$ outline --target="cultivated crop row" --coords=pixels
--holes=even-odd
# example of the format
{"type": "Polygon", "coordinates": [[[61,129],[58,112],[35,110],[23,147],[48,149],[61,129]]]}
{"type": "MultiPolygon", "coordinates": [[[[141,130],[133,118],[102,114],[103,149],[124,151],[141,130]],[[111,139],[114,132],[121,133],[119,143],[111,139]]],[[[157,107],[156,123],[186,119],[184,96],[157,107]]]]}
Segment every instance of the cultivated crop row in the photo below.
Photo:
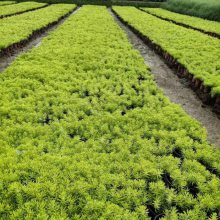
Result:
{"type": "Polygon", "coordinates": [[[186,15],[184,15],[173,12],[159,8],[143,8],[143,10],[151,14],[163,19],[188,27],[198,30],[203,31],[201,32],[207,33],[213,36],[216,36],[220,38],[220,23],[215,21],[211,21],[200,18],[195,17],[186,15]]]}
{"type": "Polygon", "coordinates": [[[1,1],[0,4],[0,6],[8,5],[16,3],[15,1],[1,1]]]}
{"type": "Polygon", "coordinates": [[[0,76],[0,141],[1,145],[0,152],[0,218],[5,219],[12,217],[16,219],[152,219],[162,217],[166,219],[216,219],[220,209],[220,169],[219,165],[220,153],[207,143],[206,133],[199,123],[190,117],[178,106],[170,102],[157,87],[141,56],[128,41],[126,35],[115,22],[105,7],[85,6],[67,20],[56,30],[43,40],[41,46],[21,56],[5,71],[0,76]]]}
{"type": "Polygon", "coordinates": [[[0,34],[0,54],[10,53],[11,49],[18,47],[29,39],[33,34],[37,33],[41,30],[56,22],[63,17],[68,14],[76,8],[76,6],[72,4],[59,4],[55,5],[52,5],[42,9],[35,11],[26,13],[18,16],[14,16],[10,17],[0,20],[0,27],[1,25],[0,34]]]}
{"type": "Polygon", "coordinates": [[[22,3],[14,4],[2,6],[0,12],[0,18],[6,17],[6,16],[18,14],[28,11],[33,10],[39,8],[45,7],[48,4],[43,3],[33,2],[24,2],[22,3]]]}
{"type": "Polygon", "coordinates": [[[135,32],[166,59],[168,63],[177,68],[181,75],[190,79],[194,88],[206,98],[211,96],[216,97],[216,104],[219,109],[220,103],[220,97],[218,97],[220,93],[220,43],[219,39],[211,37],[197,31],[188,29],[163,20],[132,7],[125,7],[115,6],[113,9],[125,23],[129,25],[135,32]]]}

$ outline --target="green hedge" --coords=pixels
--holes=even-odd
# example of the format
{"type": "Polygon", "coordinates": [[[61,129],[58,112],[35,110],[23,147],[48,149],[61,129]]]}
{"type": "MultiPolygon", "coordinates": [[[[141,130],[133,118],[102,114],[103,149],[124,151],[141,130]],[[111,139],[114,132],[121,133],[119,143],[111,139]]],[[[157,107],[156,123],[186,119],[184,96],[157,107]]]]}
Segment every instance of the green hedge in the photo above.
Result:
{"type": "Polygon", "coordinates": [[[212,20],[220,21],[220,1],[218,0],[208,0],[210,1],[204,0],[186,0],[182,1],[178,0],[169,0],[167,3],[162,6],[163,7],[169,10],[180,13],[190,15],[199,17],[207,19],[212,20]]]}
{"type": "MultiPolygon", "coordinates": [[[[36,0],[35,1],[39,2],[43,2],[52,4],[55,3],[73,3],[79,5],[104,5],[108,6],[115,5],[127,6],[144,7],[160,7],[162,3],[161,2],[165,0],[155,0],[149,1],[145,0],[141,1],[129,0],[36,0]]],[[[25,0],[19,0],[16,2],[23,2],[27,0],[25,0]]],[[[29,0],[29,1],[33,1],[35,0],[29,0]]]]}
{"type": "Polygon", "coordinates": [[[152,2],[142,1],[125,1],[115,0],[110,1],[112,2],[112,5],[127,6],[143,7],[148,7],[152,8],[157,7],[161,7],[162,3],[163,5],[164,3],[157,1],[152,2]]]}

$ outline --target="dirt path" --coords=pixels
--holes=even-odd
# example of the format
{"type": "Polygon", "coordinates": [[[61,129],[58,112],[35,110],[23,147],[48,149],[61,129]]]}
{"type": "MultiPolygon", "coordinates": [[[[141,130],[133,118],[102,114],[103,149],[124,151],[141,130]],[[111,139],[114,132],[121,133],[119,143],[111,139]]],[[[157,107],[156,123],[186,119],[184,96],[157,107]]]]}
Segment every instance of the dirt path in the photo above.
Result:
{"type": "Polygon", "coordinates": [[[216,114],[212,112],[211,107],[205,106],[189,86],[187,81],[183,79],[178,78],[175,74],[175,70],[171,69],[163,60],[159,55],[158,55],[151,49],[138,37],[127,27],[119,21],[109,8],[109,11],[115,19],[119,25],[127,34],[129,40],[132,44],[134,48],[138,50],[142,55],[145,61],[146,65],[149,66],[157,84],[163,91],[165,95],[169,97],[171,101],[178,104],[182,106],[185,111],[194,118],[201,122],[201,123],[207,130],[208,134],[208,138],[211,143],[216,145],[219,150],[220,148],[220,120],[216,114]]]}
{"type": "Polygon", "coordinates": [[[12,54],[10,55],[1,56],[0,59],[0,73],[4,71],[16,58],[18,56],[30,50],[34,47],[38,47],[41,43],[41,42],[50,32],[54,30],[59,26],[70,16],[76,13],[80,8],[79,6],[78,8],[68,15],[67,17],[63,18],[57,22],[57,23],[47,28],[46,30],[41,33],[37,34],[31,38],[28,42],[23,45],[23,44],[15,50],[14,50],[12,54]]]}

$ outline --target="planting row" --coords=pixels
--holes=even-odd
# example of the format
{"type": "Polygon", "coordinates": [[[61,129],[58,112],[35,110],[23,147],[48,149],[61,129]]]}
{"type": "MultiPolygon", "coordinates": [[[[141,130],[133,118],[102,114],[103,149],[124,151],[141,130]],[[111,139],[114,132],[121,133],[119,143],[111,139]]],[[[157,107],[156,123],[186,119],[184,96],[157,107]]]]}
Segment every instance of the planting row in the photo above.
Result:
{"type": "Polygon", "coordinates": [[[0,6],[8,5],[16,3],[15,1],[1,1],[0,4],[0,6]]]}
{"type": "Polygon", "coordinates": [[[180,14],[163,9],[159,8],[143,8],[143,10],[151,14],[169,21],[183,25],[209,34],[214,36],[218,36],[220,39],[220,23],[215,21],[211,21],[200,18],[180,14]]]}
{"type": "Polygon", "coordinates": [[[58,4],[56,5],[52,5],[42,9],[35,11],[26,13],[18,16],[14,16],[10,17],[0,20],[0,27],[1,25],[0,34],[0,54],[10,53],[11,48],[15,47],[18,43],[25,42],[29,38],[35,33],[41,29],[42,29],[57,21],[72,11],[77,7],[72,4],[58,4]]]}
{"type": "Polygon", "coordinates": [[[28,11],[33,10],[39,8],[45,7],[48,4],[43,3],[33,2],[24,2],[22,3],[14,4],[3,6],[1,8],[0,14],[0,18],[1,18],[11,15],[18,14],[28,11]]]}
{"type": "Polygon", "coordinates": [[[0,76],[0,145],[0,219],[31,219],[153,219],[157,216],[166,219],[216,219],[220,208],[220,167],[218,163],[220,159],[220,152],[208,144],[205,131],[198,122],[191,118],[177,105],[171,103],[157,87],[139,52],[133,49],[125,34],[116,23],[105,7],[97,6],[84,6],[74,15],[70,17],[44,40],[40,46],[21,56],[6,70],[0,76]]]}
{"type": "Polygon", "coordinates": [[[220,21],[220,7],[219,0],[208,0],[210,1],[202,0],[187,0],[183,1],[175,0],[171,0],[166,4],[161,7],[163,7],[167,9],[178,13],[185,14],[193,16],[199,17],[210,20],[220,21]]]}
{"type": "Polygon", "coordinates": [[[173,66],[179,66],[179,64],[188,71],[183,74],[192,74],[197,79],[201,80],[205,86],[210,87],[212,96],[217,96],[220,92],[220,43],[219,39],[213,38],[197,31],[188,29],[163,20],[132,7],[124,7],[116,6],[112,8],[121,18],[133,28],[139,32],[142,36],[146,36],[146,39],[153,45],[156,50],[161,51],[162,54],[168,62],[172,62],[173,66]]]}

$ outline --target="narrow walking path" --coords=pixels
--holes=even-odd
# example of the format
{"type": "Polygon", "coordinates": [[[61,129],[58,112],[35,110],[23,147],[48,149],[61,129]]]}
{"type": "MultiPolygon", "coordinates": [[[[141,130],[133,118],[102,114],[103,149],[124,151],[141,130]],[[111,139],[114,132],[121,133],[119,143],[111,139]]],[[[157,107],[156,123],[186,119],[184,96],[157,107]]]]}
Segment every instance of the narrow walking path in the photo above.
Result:
{"type": "Polygon", "coordinates": [[[171,69],[163,60],[159,55],[158,55],[150,48],[137,36],[127,27],[112,13],[110,8],[109,11],[115,19],[121,28],[127,33],[129,41],[131,42],[135,49],[139,50],[143,57],[147,66],[149,66],[157,84],[163,91],[166,96],[168,96],[171,101],[178,104],[182,106],[185,111],[194,118],[201,122],[201,123],[207,130],[210,143],[215,144],[220,150],[220,120],[216,114],[212,110],[210,106],[205,106],[195,93],[189,86],[187,81],[185,79],[181,79],[175,74],[175,70],[171,69]]]}
{"type": "Polygon", "coordinates": [[[7,55],[0,57],[0,73],[4,71],[16,58],[18,56],[30,50],[35,47],[38,47],[41,43],[41,42],[48,34],[59,26],[70,16],[76,13],[80,8],[79,6],[78,8],[73,11],[73,12],[61,19],[59,21],[52,25],[48,26],[48,28],[44,29],[44,31],[38,33],[32,37],[29,41],[24,44],[21,44],[21,46],[16,48],[10,55],[7,55]]]}

